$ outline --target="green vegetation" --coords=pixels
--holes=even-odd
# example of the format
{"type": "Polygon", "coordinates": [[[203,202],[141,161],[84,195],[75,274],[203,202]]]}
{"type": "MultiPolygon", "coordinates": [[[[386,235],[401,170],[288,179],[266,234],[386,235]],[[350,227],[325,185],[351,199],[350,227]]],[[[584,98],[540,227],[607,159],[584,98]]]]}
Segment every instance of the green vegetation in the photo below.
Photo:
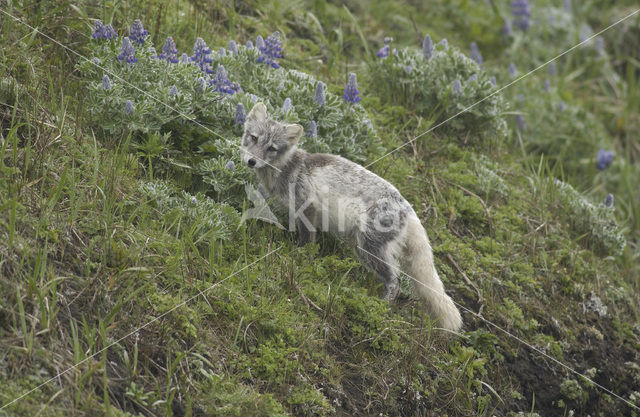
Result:
{"type": "Polygon", "coordinates": [[[640,411],[596,386],[592,380],[640,408],[640,247],[640,89],[640,18],[638,14],[558,60],[553,70],[542,69],[369,167],[395,184],[416,209],[432,241],[437,267],[451,296],[464,307],[465,332],[453,335],[438,330],[408,293],[393,306],[380,299],[381,287],[344,244],[325,234],[317,244],[298,248],[293,235],[261,221],[241,219],[250,205],[243,186],[253,181],[252,173],[240,163],[236,146],[242,126],[234,120],[238,102],[248,111],[256,95],[280,118],[317,126],[318,135],[305,138],[306,149],[336,152],[367,165],[461,110],[523,74],[631,12],[635,2],[598,0],[559,7],[546,0],[533,2],[528,30],[503,30],[503,19],[512,20],[510,1],[448,1],[396,3],[298,1],[231,2],[178,0],[170,3],[150,0],[134,4],[116,3],[103,7],[90,2],[12,2],[1,9],[38,29],[34,30],[0,12],[0,405],[0,416],[134,415],[219,416],[427,415],[431,416],[640,415],[640,411]],[[212,79],[220,63],[243,91],[225,92],[198,88],[198,79],[208,77],[197,66],[154,59],[148,46],[155,45],[158,55],[167,36],[174,37],[178,51],[190,54],[198,36],[212,48],[212,79]],[[141,19],[150,34],[134,65],[119,62],[120,43],[135,19],[141,19]],[[239,45],[277,31],[284,45],[279,70],[258,61],[259,52],[239,45]],[[110,90],[102,86],[104,71],[40,34],[38,30],[88,58],[173,107],[167,107],[112,75],[110,90]],[[113,24],[118,41],[91,39],[94,19],[113,24]],[[350,73],[357,74],[362,102],[350,104],[341,98],[350,73]],[[434,42],[434,55],[427,61],[420,50],[426,32],[434,42]],[[394,37],[386,57],[375,56],[386,36],[394,37]],[[473,41],[483,55],[482,66],[467,52],[473,41]],[[325,104],[313,99],[319,80],[324,84],[325,104]],[[601,161],[596,153],[602,148],[615,154],[611,161],[601,161]],[[239,53],[219,52],[235,39],[239,53]],[[561,361],[584,377],[568,371],[549,358],[561,361]],[[456,78],[461,81],[459,94],[452,90],[456,78]]]}

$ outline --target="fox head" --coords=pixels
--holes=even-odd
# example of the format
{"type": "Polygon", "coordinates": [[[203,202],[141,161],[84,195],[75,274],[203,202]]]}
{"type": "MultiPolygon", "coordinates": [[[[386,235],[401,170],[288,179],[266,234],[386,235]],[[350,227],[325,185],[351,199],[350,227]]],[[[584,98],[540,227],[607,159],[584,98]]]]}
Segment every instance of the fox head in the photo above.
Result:
{"type": "Polygon", "coordinates": [[[262,102],[256,103],[248,115],[245,124],[245,128],[241,143],[241,147],[244,163],[253,168],[262,168],[268,166],[277,168],[286,162],[291,151],[295,149],[299,140],[303,133],[303,129],[301,125],[297,124],[287,124],[278,122],[272,119],[267,112],[266,106],[262,102]]]}

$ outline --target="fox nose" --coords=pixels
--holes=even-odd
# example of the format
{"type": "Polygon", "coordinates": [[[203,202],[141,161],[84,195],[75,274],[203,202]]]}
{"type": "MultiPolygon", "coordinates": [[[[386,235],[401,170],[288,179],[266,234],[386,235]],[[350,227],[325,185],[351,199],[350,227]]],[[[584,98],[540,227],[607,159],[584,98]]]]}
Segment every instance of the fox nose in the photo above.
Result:
{"type": "Polygon", "coordinates": [[[253,158],[249,158],[251,159],[248,159],[247,163],[249,167],[254,167],[256,164],[256,160],[253,158]]]}

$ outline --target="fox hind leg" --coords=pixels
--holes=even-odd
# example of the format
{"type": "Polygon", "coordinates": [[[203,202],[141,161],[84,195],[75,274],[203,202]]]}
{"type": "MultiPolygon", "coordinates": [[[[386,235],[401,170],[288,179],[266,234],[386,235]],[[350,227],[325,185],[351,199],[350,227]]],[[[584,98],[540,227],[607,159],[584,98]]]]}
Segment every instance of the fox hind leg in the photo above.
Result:
{"type": "Polygon", "coordinates": [[[383,296],[385,300],[391,301],[395,300],[399,292],[398,269],[393,255],[389,243],[380,244],[381,242],[370,237],[365,236],[358,240],[358,246],[357,251],[363,263],[376,274],[379,279],[385,284],[385,290],[383,296]]]}

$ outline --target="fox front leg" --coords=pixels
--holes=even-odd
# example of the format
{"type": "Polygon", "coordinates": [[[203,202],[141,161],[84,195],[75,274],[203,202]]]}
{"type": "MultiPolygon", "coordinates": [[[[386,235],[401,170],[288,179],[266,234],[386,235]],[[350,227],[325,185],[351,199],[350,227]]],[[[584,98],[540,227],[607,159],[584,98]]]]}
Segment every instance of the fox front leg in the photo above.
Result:
{"type": "Polygon", "coordinates": [[[317,212],[315,208],[311,205],[303,211],[303,217],[297,217],[296,222],[298,232],[299,246],[303,246],[309,243],[315,243],[316,239],[316,220],[317,212]]]}

